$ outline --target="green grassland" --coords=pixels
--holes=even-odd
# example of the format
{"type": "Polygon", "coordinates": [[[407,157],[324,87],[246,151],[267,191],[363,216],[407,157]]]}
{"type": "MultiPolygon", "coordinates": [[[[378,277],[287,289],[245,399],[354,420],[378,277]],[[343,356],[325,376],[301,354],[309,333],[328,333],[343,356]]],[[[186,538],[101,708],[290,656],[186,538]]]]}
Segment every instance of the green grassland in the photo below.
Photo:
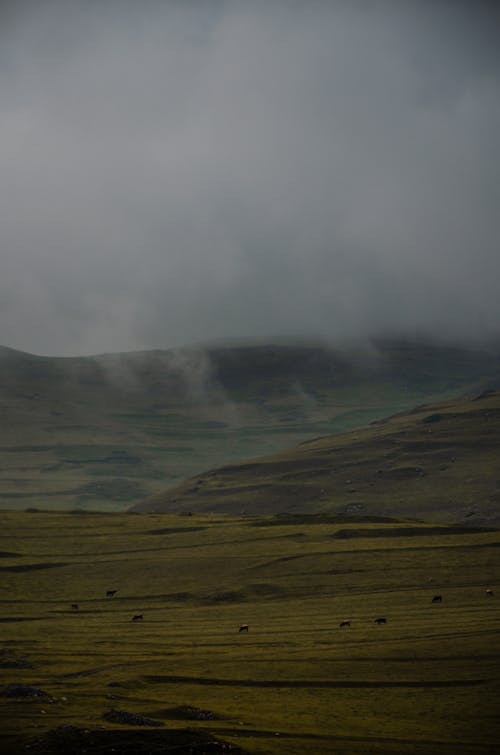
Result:
{"type": "Polygon", "coordinates": [[[1,684],[0,707],[3,752],[49,752],[46,733],[67,726],[66,735],[80,732],[70,751],[80,753],[91,738],[108,736],[93,752],[124,752],[133,735],[137,752],[186,752],[171,745],[180,731],[207,732],[250,753],[418,753],[451,755],[495,752],[500,733],[498,710],[500,682],[500,534],[499,530],[327,516],[233,517],[207,514],[163,515],[2,512],[0,516],[1,684]],[[164,725],[149,727],[110,722],[103,717],[113,709],[144,716],[164,725]],[[10,684],[32,685],[48,694],[47,698],[4,696],[10,684]],[[237,631],[243,622],[249,625],[248,633],[237,631]],[[442,603],[432,603],[434,594],[442,595],[442,603]],[[105,596],[110,589],[118,590],[113,599],[105,596]]]}
{"type": "Polygon", "coordinates": [[[204,470],[271,453],[317,436],[345,431],[430,400],[439,400],[472,390],[486,381],[497,380],[500,370],[500,354],[494,350],[468,350],[448,346],[386,342],[367,352],[353,349],[335,350],[319,345],[277,345],[155,351],[87,357],[63,358],[40,357],[0,347],[0,508],[11,509],[90,510],[121,511],[204,470]]]}

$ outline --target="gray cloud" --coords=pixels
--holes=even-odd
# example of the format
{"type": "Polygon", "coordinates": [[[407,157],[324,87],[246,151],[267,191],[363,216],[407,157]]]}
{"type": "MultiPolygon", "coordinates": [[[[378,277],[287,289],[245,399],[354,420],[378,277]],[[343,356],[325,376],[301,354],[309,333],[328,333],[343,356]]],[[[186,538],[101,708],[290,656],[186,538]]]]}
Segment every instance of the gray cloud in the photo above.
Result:
{"type": "Polygon", "coordinates": [[[175,346],[210,339],[241,336],[320,335],[334,339],[347,336],[365,337],[383,332],[420,333],[469,338],[498,335],[500,329],[499,250],[500,58],[497,45],[500,17],[494,3],[426,2],[99,2],[17,2],[0,6],[0,343],[37,353],[70,354],[175,346]]]}

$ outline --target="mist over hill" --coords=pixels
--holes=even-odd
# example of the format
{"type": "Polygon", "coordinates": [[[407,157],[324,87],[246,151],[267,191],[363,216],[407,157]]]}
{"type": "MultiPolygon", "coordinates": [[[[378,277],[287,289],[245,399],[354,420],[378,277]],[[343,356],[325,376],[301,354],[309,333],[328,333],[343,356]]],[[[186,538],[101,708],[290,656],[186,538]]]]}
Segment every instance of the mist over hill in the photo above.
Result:
{"type": "Polygon", "coordinates": [[[335,348],[322,343],[222,344],[164,351],[149,351],[81,357],[40,357],[4,347],[0,349],[0,409],[3,434],[0,446],[0,504],[2,508],[82,509],[123,510],[206,470],[278,451],[312,438],[348,430],[420,404],[498,385],[500,370],[500,350],[495,346],[469,348],[454,345],[385,339],[367,345],[350,344],[335,348]]]}
{"type": "Polygon", "coordinates": [[[343,1],[195,2],[52,0],[45,2],[2,0],[0,25],[2,254],[0,342],[35,353],[69,355],[178,346],[207,339],[290,335],[362,338],[385,332],[438,334],[444,338],[499,336],[499,190],[497,158],[500,150],[500,4],[493,2],[343,1]]]}

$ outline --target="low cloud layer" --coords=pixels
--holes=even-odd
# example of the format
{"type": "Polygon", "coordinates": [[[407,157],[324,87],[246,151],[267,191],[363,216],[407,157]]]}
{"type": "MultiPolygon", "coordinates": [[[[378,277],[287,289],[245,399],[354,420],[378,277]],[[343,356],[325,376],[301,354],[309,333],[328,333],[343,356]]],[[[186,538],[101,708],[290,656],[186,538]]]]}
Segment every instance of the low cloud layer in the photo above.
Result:
{"type": "Polygon", "coordinates": [[[498,179],[500,147],[500,15],[493,2],[209,2],[93,2],[89,0],[26,2],[15,0],[0,5],[0,344],[38,353],[67,355],[175,346],[223,338],[317,335],[332,339],[394,333],[460,338],[486,338],[500,332],[500,191],[498,179]]]}

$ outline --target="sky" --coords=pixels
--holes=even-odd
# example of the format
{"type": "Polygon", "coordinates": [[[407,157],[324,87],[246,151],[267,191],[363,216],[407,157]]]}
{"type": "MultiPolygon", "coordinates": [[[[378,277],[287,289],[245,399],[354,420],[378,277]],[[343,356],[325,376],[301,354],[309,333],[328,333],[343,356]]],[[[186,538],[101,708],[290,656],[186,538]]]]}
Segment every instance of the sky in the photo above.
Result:
{"type": "Polygon", "coordinates": [[[500,7],[496,2],[427,0],[301,0],[156,0],[1,0],[0,13],[0,344],[32,353],[63,356],[179,346],[237,338],[319,337],[333,341],[390,334],[472,340],[500,336],[500,7]]]}

